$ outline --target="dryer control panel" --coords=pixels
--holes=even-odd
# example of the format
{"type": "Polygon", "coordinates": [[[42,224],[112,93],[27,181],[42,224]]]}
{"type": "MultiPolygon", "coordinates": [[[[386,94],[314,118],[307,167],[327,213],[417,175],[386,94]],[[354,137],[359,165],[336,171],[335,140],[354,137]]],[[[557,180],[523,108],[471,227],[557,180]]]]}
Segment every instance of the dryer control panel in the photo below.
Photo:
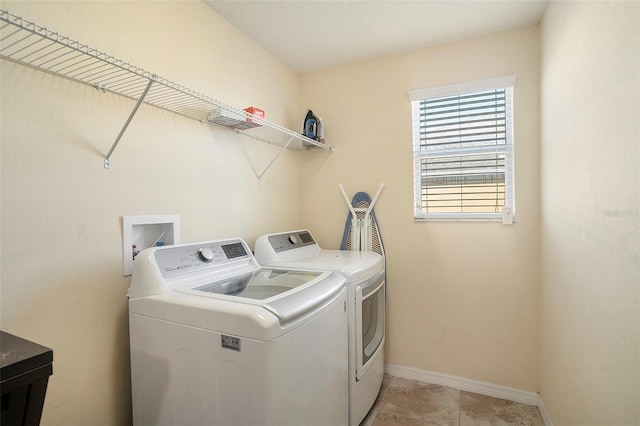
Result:
{"type": "Polygon", "coordinates": [[[305,230],[295,231],[279,234],[269,236],[268,239],[269,243],[275,252],[277,253],[289,250],[316,244],[316,242],[310,232],[305,230]]]}

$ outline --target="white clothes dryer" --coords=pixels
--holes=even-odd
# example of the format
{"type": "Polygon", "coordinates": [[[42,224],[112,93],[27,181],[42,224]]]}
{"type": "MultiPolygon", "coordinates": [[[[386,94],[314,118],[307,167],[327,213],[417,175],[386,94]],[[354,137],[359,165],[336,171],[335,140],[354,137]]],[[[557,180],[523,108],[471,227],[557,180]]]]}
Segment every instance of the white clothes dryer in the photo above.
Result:
{"type": "Polygon", "coordinates": [[[255,256],[259,263],[265,266],[278,267],[294,270],[312,270],[336,272],[345,277],[347,285],[347,300],[349,345],[349,425],[358,425],[363,420],[375,401],[382,384],[384,371],[385,311],[385,269],[383,256],[373,252],[368,252],[321,249],[310,232],[306,229],[281,233],[263,235],[257,239],[255,247],[255,256]]]}
{"type": "Polygon", "coordinates": [[[347,324],[345,279],[338,274],[260,267],[243,240],[232,239],[197,244],[156,247],[142,251],[135,259],[129,296],[129,311],[133,416],[133,425],[344,425],[348,423],[347,324]]]}

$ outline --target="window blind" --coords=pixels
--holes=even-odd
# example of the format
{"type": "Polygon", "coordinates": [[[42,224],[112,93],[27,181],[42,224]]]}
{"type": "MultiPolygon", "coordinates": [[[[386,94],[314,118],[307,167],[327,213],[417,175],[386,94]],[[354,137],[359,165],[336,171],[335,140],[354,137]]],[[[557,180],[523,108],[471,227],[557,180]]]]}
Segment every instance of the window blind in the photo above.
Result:
{"type": "Polygon", "coordinates": [[[447,96],[419,98],[429,93],[423,91],[412,101],[416,190],[416,217],[436,217],[440,215],[456,215],[461,218],[472,216],[501,218],[504,210],[512,213],[512,87],[499,87],[472,92],[457,93],[447,96]]]}

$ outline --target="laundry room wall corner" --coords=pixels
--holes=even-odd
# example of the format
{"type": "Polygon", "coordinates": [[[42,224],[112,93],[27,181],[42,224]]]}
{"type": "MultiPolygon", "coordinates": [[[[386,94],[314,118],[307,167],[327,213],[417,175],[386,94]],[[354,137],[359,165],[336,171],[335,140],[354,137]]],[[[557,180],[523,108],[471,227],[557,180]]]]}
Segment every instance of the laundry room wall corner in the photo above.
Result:
{"type": "MultiPolygon", "coordinates": [[[[0,63],[1,141],[1,329],[54,349],[53,371],[45,400],[42,424],[89,425],[126,425],[131,423],[131,403],[127,295],[130,279],[122,276],[122,215],[180,215],[182,243],[236,237],[250,242],[264,232],[300,224],[300,153],[288,150],[258,183],[256,175],[279,151],[279,147],[238,135],[232,130],[192,120],[148,105],[141,106],[114,152],[111,169],[102,167],[105,155],[135,105],[132,100],[1,59],[0,63]]],[[[268,120],[290,127],[299,126],[299,76],[200,1],[124,2],[57,2],[2,1],[2,8],[162,77],[239,108],[253,105],[265,110],[268,120]]]]}

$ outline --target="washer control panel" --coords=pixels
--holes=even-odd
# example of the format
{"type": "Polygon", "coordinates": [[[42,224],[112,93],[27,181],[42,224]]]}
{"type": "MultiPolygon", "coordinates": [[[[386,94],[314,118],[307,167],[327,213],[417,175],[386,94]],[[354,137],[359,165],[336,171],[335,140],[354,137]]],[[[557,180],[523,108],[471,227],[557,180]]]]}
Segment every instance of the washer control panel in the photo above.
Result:
{"type": "Polygon", "coordinates": [[[240,239],[231,240],[180,246],[170,246],[155,250],[155,260],[162,275],[165,278],[211,268],[219,268],[232,263],[237,263],[238,261],[249,260],[253,258],[246,244],[240,239]]]}
{"type": "Polygon", "coordinates": [[[269,243],[275,252],[277,253],[316,244],[316,242],[309,231],[304,230],[302,231],[294,231],[280,234],[270,235],[268,238],[269,243]]]}

